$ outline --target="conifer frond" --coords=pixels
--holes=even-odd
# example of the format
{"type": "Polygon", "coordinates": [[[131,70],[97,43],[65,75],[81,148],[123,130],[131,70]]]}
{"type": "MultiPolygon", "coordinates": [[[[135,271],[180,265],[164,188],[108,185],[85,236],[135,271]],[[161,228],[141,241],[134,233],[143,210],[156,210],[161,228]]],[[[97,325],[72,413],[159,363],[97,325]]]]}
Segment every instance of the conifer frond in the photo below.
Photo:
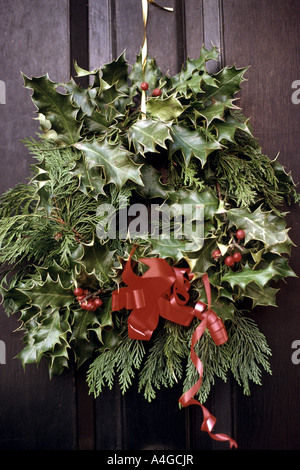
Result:
{"type": "Polygon", "coordinates": [[[155,399],[157,391],[162,387],[171,387],[182,379],[183,369],[182,361],[185,360],[189,352],[187,344],[185,340],[185,334],[178,324],[167,322],[164,326],[153,339],[153,344],[149,349],[145,363],[139,375],[139,392],[143,391],[145,399],[150,402],[155,399]]]}
{"type": "Polygon", "coordinates": [[[271,356],[271,351],[263,334],[259,329],[253,319],[247,316],[237,312],[235,317],[235,321],[230,324],[228,331],[228,348],[230,348],[230,358],[231,370],[236,381],[243,389],[245,395],[250,395],[250,381],[256,384],[261,385],[262,370],[272,374],[269,361],[269,356],[271,356]]]}
{"type": "Polygon", "coordinates": [[[125,393],[128,388],[132,385],[132,380],[135,375],[135,369],[139,369],[145,352],[144,345],[142,341],[131,340],[127,338],[118,347],[104,351],[90,365],[87,375],[87,382],[90,389],[90,393],[93,393],[96,398],[99,395],[105,386],[112,389],[116,377],[117,375],[122,393],[125,393]]]}

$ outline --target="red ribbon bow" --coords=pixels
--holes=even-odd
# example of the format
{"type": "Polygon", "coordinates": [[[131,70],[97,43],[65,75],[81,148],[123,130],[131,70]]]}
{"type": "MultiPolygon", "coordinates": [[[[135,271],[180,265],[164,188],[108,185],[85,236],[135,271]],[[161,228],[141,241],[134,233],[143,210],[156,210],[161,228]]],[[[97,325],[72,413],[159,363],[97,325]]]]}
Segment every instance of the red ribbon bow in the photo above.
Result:
{"type": "Polygon", "coordinates": [[[201,406],[204,418],[201,429],[209,434],[214,439],[220,441],[229,441],[230,448],[237,447],[236,441],[224,434],[212,434],[212,430],[216,422],[216,418],[198,401],[193,398],[201,386],[203,371],[203,364],[195,352],[194,348],[207,327],[216,345],[220,345],[226,342],[228,338],[223,322],[211,308],[211,296],[209,280],[207,274],[202,275],[207,297],[207,305],[199,300],[194,307],[188,306],[190,282],[194,276],[189,269],[173,268],[162,258],[147,258],[138,260],[150,267],[142,276],[134,274],[131,265],[131,259],[136,247],[131,252],[122,274],[122,279],[127,286],[112,292],[112,311],[117,311],[125,308],[132,311],[128,319],[128,334],[131,339],[149,340],[157,326],[160,316],[166,319],[184,326],[189,326],[194,316],[201,320],[193,334],[191,342],[191,358],[199,374],[199,379],[189,390],[182,395],[179,401],[183,407],[193,404],[201,406]]]}

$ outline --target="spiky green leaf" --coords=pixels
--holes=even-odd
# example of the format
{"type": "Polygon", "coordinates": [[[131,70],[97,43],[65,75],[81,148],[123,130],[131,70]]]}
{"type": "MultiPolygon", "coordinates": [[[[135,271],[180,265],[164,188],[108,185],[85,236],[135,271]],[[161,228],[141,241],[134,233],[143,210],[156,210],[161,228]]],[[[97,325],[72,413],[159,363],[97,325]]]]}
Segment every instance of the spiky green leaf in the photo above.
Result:
{"type": "Polygon", "coordinates": [[[128,133],[128,138],[130,143],[138,154],[138,152],[144,154],[148,152],[158,152],[166,148],[166,141],[171,140],[170,132],[170,128],[168,124],[148,118],[144,120],[138,120],[129,128],[128,133]]]}
{"type": "Polygon", "coordinates": [[[221,145],[216,141],[209,141],[204,137],[199,129],[191,130],[181,124],[172,126],[171,132],[172,140],[170,146],[170,150],[171,154],[181,150],[185,165],[188,166],[191,159],[193,157],[197,158],[200,162],[203,167],[207,160],[208,155],[214,151],[220,149],[221,145]]]}
{"type": "Polygon", "coordinates": [[[140,165],[135,164],[131,159],[131,153],[119,144],[111,144],[106,140],[100,141],[94,138],[90,141],[81,142],[75,145],[78,150],[81,150],[84,156],[86,166],[89,171],[94,168],[103,168],[103,178],[106,184],[112,183],[119,189],[129,180],[141,185],[143,184],[140,174],[140,165]]]}
{"type": "Polygon", "coordinates": [[[37,78],[33,77],[31,79],[24,75],[23,75],[25,87],[33,90],[32,100],[37,108],[39,113],[44,116],[51,124],[51,129],[55,132],[52,134],[52,138],[56,143],[63,144],[75,144],[80,138],[80,132],[82,123],[77,120],[78,107],[76,107],[72,101],[72,98],[70,94],[63,94],[58,91],[57,88],[59,84],[51,81],[47,73],[45,75],[37,78]]]}

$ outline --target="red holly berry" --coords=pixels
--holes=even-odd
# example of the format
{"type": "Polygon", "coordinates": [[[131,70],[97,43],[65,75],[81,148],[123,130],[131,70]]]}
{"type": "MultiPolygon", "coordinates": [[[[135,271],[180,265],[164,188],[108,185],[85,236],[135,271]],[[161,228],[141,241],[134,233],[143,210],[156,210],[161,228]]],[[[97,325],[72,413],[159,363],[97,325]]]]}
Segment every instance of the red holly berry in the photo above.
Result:
{"type": "Polygon", "coordinates": [[[93,300],[94,306],[95,304],[98,308],[99,307],[103,305],[103,301],[99,298],[98,297],[93,300]]]}
{"type": "Polygon", "coordinates": [[[96,305],[95,304],[93,300],[92,303],[92,307],[88,310],[93,311],[97,310],[98,306],[96,305]]]}
{"type": "Polygon", "coordinates": [[[82,302],[85,298],[86,297],[84,293],[83,295],[78,295],[77,298],[78,302],[82,302]]]}
{"type": "Polygon", "coordinates": [[[75,296],[79,296],[83,294],[83,289],[79,288],[81,287],[76,287],[74,290],[74,294],[75,296]]]}
{"type": "Polygon", "coordinates": [[[212,252],[212,256],[214,259],[218,259],[221,255],[221,251],[217,249],[212,252]]]}
{"type": "Polygon", "coordinates": [[[225,264],[228,266],[233,266],[235,262],[233,257],[231,256],[227,256],[225,259],[225,264]]]}
{"type": "Polygon", "coordinates": [[[93,302],[90,300],[86,300],[82,302],[81,301],[81,305],[80,303],[82,309],[87,310],[92,310],[94,306],[93,302]]]}
{"type": "Polygon", "coordinates": [[[236,233],[236,235],[237,239],[241,240],[245,238],[245,234],[244,230],[239,229],[236,233]]]}
{"type": "Polygon", "coordinates": [[[232,257],[233,257],[234,261],[236,262],[240,262],[242,258],[242,256],[240,252],[235,252],[232,257]]]}
{"type": "Polygon", "coordinates": [[[149,86],[150,85],[146,82],[142,82],[140,86],[140,88],[144,91],[148,90],[149,86]]]}
{"type": "Polygon", "coordinates": [[[160,96],[161,94],[161,90],[159,88],[155,88],[152,92],[152,96],[160,96]]]}

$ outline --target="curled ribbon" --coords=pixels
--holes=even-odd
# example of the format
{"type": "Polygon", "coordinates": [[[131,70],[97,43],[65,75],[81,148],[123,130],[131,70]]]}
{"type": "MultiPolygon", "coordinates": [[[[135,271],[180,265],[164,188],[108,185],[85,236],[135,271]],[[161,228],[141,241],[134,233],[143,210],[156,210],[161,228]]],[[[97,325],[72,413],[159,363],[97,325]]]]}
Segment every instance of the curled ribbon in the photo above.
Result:
{"type": "Polygon", "coordinates": [[[183,394],[179,400],[180,404],[184,407],[194,404],[199,405],[202,409],[204,419],[200,430],[206,431],[214,440],[223,441],[229,441],[230,448],[237,447],[236,441],[224,434],[213,434],[212,431],[217,419],[198,401],[194,397],[201,385],[203,373],[203,364],[195,352],[194,348],[207,327],[216,345],[224,344],[228,338],[224,323],[211,308],[211,295],[208,274],[202,275],[207,298],[207,305],[199,300],[194,307],[186,305],[189,299],[188,293],[193,275],[189,269],[174,268],[169,265],[165,259],[159,258],[147,258],[138,260],[150,267],[141,277],[134,273],[131,264],[131,259],[136,247],[134,247],[124,268],[122,278],[126,286],[112,292],[112,311],[117,311],[125,308],[131,311],[128,320],[128,334],[131,339],[149,340],[157,326],[160,316],[166,319],[184,326],[189,326],[195,316],[201,320],[193,334],[191,342],[191,358],[199,374],[199,379],[188,391],[183,394]]]}
{"type": "MultiPolygon", "coordinates": [[[[142,57],[142,64],[143,82],[145,79],[145,72],[147,56],[147,37],[146,32],[147,28],[148,8],[148,3],[149,3],[163,10],[172,12],[174,8],[163,7],[158,4],[153,0],[142,0],[143,27],[143,34],[142,57]]],[[[146,119],[146,92],[142,89],[141,106],[142,120],[146,119]]]]}

